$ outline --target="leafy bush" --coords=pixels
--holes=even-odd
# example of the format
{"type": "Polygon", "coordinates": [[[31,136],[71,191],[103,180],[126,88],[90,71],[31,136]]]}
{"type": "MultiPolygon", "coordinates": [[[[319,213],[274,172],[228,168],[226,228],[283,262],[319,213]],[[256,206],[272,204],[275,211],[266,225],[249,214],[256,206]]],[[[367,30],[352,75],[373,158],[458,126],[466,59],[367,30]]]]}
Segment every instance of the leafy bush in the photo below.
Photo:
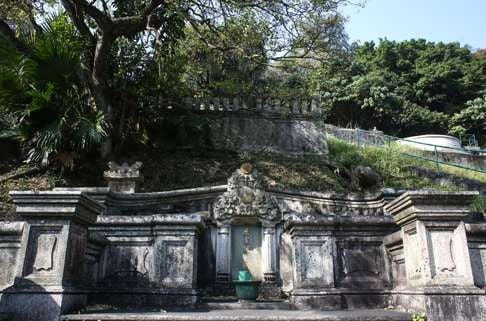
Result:
{"type": "Polygon", "coordinates": [[[424,315],[426,314],[414,314],[411,321],[426,321],[427,319],[428,318],[424,315]]]}
{"type": "Polygon", "coordinates": [[[18,139],[26,151],[27,162],[47,164],[55,159],[65,166],[72,167],[74,160],[80,152],[93,150],[107,135],[106,124],[102,113],[92,108],[87,92],[81,84],[79,77],[81,73],[79,51],[79,41],[75,31],[64,15],[54,16],[45,23],[41,34],[35,34],[29,31],[25,32],[23,38],[30,48],[30,54],[20,53],[13,48],[4,40],[0,39],[0,97],[1,121],[4,125],[0,136],[18,139]]]}
{"type": "Polygon", "coordinates": [[[458,113],[453,116],[450,121],[450,128],[449,130],[451,134],[459,135],[462,134],[475,134],[478,140],[482,142],[486,142],[486,95],[467,102],[464,109],[463,109],[458,113]]]}

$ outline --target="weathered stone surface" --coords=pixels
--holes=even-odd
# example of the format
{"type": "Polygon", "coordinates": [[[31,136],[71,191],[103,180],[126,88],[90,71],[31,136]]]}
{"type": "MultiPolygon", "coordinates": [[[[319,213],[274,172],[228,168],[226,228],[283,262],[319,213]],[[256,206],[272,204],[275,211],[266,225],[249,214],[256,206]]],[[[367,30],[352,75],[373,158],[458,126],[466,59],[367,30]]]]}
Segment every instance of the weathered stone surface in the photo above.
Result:
{"type": "Polygon", "coordinates": [[[197,213],[180,213],[178,214],[161,214],[130,216],[100,216],[96,224],[90,228],[91,233],[101,234],[107,241],[106,247],[104,251],[101,271],[96,286],[96,290],[90,294],[89,301],[120,306],[141,306],[145,305],[172,306],[195,305],[198,300],[197,282],[198,242],[199,230],[204,227],[203,216],[197,213]]]}
{"type": "MultiPolygon", "coordinates": [[[[154,193],[117,193],[105,188],[58,189],[50,192],[12,192],[19,212],[27,222],[0,225],[0,280],[9,286],[1,291],[0,312],[7,311],[27,320],[40,312],[49,321],[86,304],[108,304],[120,308],[149,306],[156,308],[196,307],[202,294],[220,295],[224,287],[231,294],[231,282],[240,266],[249,268],[257,279],[262,281],[260,299],[288,297],[291,305],[301,309],[353,309],[394,307],[409,311],[430,313],[429,320],[436,321],[448,315],[466,320],[486,311],[484,291],[485,277],[486,229],[484,222],[464,223],[469,214],[468,204],[476,194],[389,191],[343,195],[270,188],[251,164],[245,164],[229,178],[227,185],[154,193]],[[21,301],[30,302],[32,308],[23,313],[21,301]]],[[[304,320],[339,319],[339,314],[315,315],[303,311],[304,320]]],[[[284,319],[295,320],[296,315],[278,314],[284,319]]],[[[241,316],[227,314],[218,319],[230,317],[237,321],[241,316]]],[[[268,315],[247,315],[259,319],[268,315]]],[[[116,315],[123,319],[130,315],[116,315]]]]}
{"type": "Polygon", "coordinates": [[[213,211],[215,218],[220,221],[231,220],[238,217],[257,217],[262,220],[268,222],[277,221],[281,219],[279,209],[273,196],[265,191],[266,187],[262,176],[249,164],[243,164],[241,168],[236,170],[228,180],[227,191],[217,198],[213,206],[213,211]]]}
{"type": "Polygon", "coordinates": [[[86,304],[86,294],[82,289],[85,273],[85,256],[87,240],[87,225],[94,222],[99,214],[103,211],[104,207],[77,191],[68,192],[64,191],[52,191],[50,192],[11,192],[17,212],[26,219],[25,230],[21,250],[18,255],[16,278],[13,285],[2,290],[1,294],[0,311],[12,314],[14,320],[29,320],[52,321],[57,320],[61,314],[80,308],[86,304]]]}
{"type": "Polygon", "coordinates": [[[412,318],[410,314],[390,311],[378,310],[333,311],[274,311],[250,310],[216,310],[212,311],[203,311],[164,313],[128,313],[124,314],[114,313],[101,313],[70,315],[65,316],[60,320],[67,321],[75,320],[92,321],[162,321],[212,321],[216,320],[221,321],[273,321],[277,320],[284,321],[408,321],[412,318]]]}
{"type": "Polygon", "coordinates": [[[19,270],[20,253],[22,244],[21,245],[24,230],[25,222],[13,222],[9,223],[0,223],[0,260],[1,264],[0,269],[0,290],[13,284],[15,278],[19,270]]]}
{"type": "Polygon", "coordinates": [[[468,206],[477,194],[472,192],[452,193],[407,192],[387,205],[387,209],[393,216],[402,229],[407,280],[407,286],[423,286],[444,285],[473,286],[473,281],[471,267],[463,219],[469,214],[468,206]]]}
{"type": "Polygon", "coordinates": [[[479,223],[470,223],[465,225],[466,229],[469,253],[471,259],[471,263],[474,282],[475,285],[480,288],[486,288],[486,225],[484,221],[479,223]]]}
{"type": "Polygon", "coordinates": [[[265,286],[259,295],[268,297],[280,297],[280,289],[275,285],[278,281],[277,264],[277,253],[276,226],[283,218],[274,196],[266,191],[266,185],[263,178],[251,164],[246,163],[236,170],[228,180],[227,191],[217,198],[212,207],[212,216],[218,227],[216,238],[216,281],[220,284],[220,288],[228,288],[232,279],[238,270],[245,268],[250,270],[254,279],[263,281],[265,286]],[[248,235],[244,237],[241,231],[246,231],[248,235]],[[253,231],[253,237],[251,237],[249,230],[253,231]]]}
{"type": "Polygon", "coordinates": [[[45,218],[56,219],[71,219],[76,222],[82,224],[89,224],[94,222],[99,214],[105,210],[104,206],[94,201],[78,190],[72,191],[12,191],[10,194],[16,207],[16,212],[23,217],[29,219],[45,218]]]}
{"type": "Polygon", "coordinates": [[[255,152],[262,152],[281,153],[298,155],[305,154],[327,154],[327,143],[322,121],[315,120],[275,117],[254,117],[246,115],[229,115],[227,116],[208,119],[210,128],[209,139],[211,143],[215,148],[220,149],[255,152]]]}
{"type": "Polygon", "coordinates": [[[136,162],[130,166],[126,163],[119,165],[115,162],[109,162],[108,166],[110,169],[104,172],[104,177],[108,184],[109,189],[114,192],[125,193],[135,193],[137,187],[137,183],[143,178],[140,173],[140,169],[142,166],[142,162],[136,162]]]}
{"type": "MultiPolygon", "coordinates": [[[[424,312],[430,321],[437,321],[446,319],[461,320],[472,320],[479,319],[486,310],[484,291],[475,287],[469,252],[465,226],[463,219],[467,217],[469,213],[468,206],[478,193],[467,192],[457,193],[435,192],[407,192],[387,205],[387,209],[394,217],[401,228],[401,235],[392,235],[385,241],[392,258],[392,264],[400,265],[401,256],[403,255],[406,276],[405,284],[399,275],[400,271],[396,271],[394,279],[395,285],[392,301],[395,307],[410,311],[417,311],[424,312]],[[403,254],[400,252],[403,245],[403,254]]],[[[399,270],[399,266],[394,267],[399,270]]]]}

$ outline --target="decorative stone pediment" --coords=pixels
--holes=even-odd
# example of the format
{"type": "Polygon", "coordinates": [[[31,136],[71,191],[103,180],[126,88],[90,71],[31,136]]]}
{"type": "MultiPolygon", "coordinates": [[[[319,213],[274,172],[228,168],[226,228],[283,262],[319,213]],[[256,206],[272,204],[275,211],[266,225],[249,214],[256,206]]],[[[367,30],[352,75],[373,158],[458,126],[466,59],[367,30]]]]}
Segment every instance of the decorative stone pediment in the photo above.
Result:
{"type": "Polygon", "coordinates": [[[275,199],[268,193],[265,190],[266,185],[262,177],[256,169],[249,163],[245,163],[240,168],[236,170],[228,180],[228,184],[227,191],[216,199],[213,207],[213,211],[216,219],[220,221],[230,220],[235,217],[256,217],[263,221],[276,221],[280,218],[279,213],[280,212],[275,199]]]}

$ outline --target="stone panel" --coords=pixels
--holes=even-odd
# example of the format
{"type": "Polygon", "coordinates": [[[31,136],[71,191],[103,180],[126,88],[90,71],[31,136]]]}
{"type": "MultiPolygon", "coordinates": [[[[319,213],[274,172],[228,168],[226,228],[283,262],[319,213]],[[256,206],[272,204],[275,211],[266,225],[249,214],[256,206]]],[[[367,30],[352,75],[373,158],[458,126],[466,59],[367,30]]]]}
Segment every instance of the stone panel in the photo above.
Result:
{"type": "Polygon", "coordinates": [[[23,271],[23,276],[31,279],[35,279],[39,282],[50,284],[54,282],[61,282],[60,275],[59,275],[63,266],[62,251],[64,247],[61,241],[63,237],[61,234],[64,227],[61,225],[31,225],[30,230],[29,241],[27,247],[26,259],[23,271]]]}
{"type": "Polygon", "coordinates": [[[337,286],[341,287],[358,288],[382,288],[384,285],[384,263],[383,252],[381,246],[382,242],[378,240],[356,239],[337,240],[337,252],[338,269],[339,273],[337,279],[337,286]]]}
{"type": "Polygon", "coordinates": [[[331,237],[324,237],[320,238],[299,238],[294,244],[295,248],[295,271],[294,269],[295,281],[294,283],[297,288],[318,288],[322,287],[327,288],[334,286],[333,259],[333,243],[331,237]]]}
{"type": "Polygon", "coordinates": [[[192,250],[190,242],[187,240],[161,240],[158,247],[161,259],[160,260],[160,282],[164,287],[173,288],[186,287],[190,288],[192,285],[192,277],[191,279],[193,264],[192,250]]]}
{"type": "Polygon", "coordinates": [[[151,244],[141,244],[135,245],[128,243],[122,245],[116,244],[108,246],[107,251],[106,262],[104,268],[106,276],[101,280],[100,284],[101,286],[118,288],[135,287],[145,287],[150,286],[151,281],[153,282],[156,280],[150,278],[150,273],[152,264],[151,257],[151,244]]]}

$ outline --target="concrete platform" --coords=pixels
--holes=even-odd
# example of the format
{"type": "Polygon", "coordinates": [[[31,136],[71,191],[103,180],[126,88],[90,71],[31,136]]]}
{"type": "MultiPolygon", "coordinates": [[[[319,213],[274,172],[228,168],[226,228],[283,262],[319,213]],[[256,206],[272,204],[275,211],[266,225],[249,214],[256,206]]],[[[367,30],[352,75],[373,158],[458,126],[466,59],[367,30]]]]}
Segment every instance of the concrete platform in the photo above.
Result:
{"type": "Polygon", "coordinates": [[[169,312],[121,313],[101,313],[63,315],[61,321],[410,321],[412,317],[410,314],[406,313],[383,310],[322,311],[313,310],[309,311],[281,310],[212,310],[208,311],[169,312]]]}

